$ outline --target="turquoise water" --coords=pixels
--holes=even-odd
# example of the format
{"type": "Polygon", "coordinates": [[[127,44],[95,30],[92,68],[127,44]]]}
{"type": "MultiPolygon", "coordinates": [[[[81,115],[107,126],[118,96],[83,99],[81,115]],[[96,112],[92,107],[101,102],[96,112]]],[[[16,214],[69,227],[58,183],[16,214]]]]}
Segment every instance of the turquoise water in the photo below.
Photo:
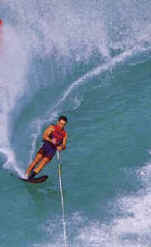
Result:
{"type": "Polygon", "coordinates": [[[55,123],[57,118],[61,114],[67,115],[69,122],[67,128],[69,137],[67,149],[62,153],[63,171],[62,177],[63,183],[68,247],[150,247],[151,243],[150,231],[151,227],[150,217],[151,213],[151,184],[150,180],[151,170],[151,159],[150,155],[151,145],[150,133],[151,129],[151,26],[151,1],[119,1],[113,2],[109,0],[91,1],[49,1],[19,0],[21,1],[2,0],[0,7],[0,17],[4,23],[1,31],[0,44],[0,120],[0,164],[1,170],[0,174],[1,184],[0,191],[1,195],[0,214],[0,235],[1,247],[64,247],[61,205],[59,191],[56,157],[41,173],[48,174],[49,178],[45,183],[36,185],[25,183],[17,179],[16,175],[22,176],[42,143],[42,132],[51,123],[55,123]]]}

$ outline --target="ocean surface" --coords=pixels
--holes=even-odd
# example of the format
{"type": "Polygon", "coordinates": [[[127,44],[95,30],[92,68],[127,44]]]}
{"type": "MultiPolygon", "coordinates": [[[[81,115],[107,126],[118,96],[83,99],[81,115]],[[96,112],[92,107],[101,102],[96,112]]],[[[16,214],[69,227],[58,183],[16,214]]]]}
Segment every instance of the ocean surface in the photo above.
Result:
{"type": "Polygon", "coordinates": [[[42,133],[47,126],[55,122],[61,114],[68,116],[68,124],[66,128],[69,137],[67,148],[62,154],[62,175],[67,236],[67,247],[151,247],[151,241],[151,74],[151,0],[145,0],[87,0],[83,1],[67,0],[0,0],[0,19],[4,20],[0,28],[0,199],[0,247],[64,247],[61,200],[59,192],[57,160],[56,156],[41,173],[50,176],[44,184],[29,184],[19,180],[16,176],[23,176],[26,169],[42,144],[42,133]]]}

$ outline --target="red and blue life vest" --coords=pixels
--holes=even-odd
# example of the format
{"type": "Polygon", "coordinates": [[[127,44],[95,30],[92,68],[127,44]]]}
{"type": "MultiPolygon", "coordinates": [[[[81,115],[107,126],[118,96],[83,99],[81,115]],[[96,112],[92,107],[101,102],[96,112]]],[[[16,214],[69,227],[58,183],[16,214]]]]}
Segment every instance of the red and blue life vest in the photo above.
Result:
{"type": "Polygon", "coordinates": [[[66,135],[66,131],[65,130],[60,128],[59,126],[55,125],[53,125],[54,130],[52,134],[51,132],[50,138],[53,138],[51,139],[55,138],[56,140],[56,146],[61,145],[63,142],[63,140],[66,135]]]}

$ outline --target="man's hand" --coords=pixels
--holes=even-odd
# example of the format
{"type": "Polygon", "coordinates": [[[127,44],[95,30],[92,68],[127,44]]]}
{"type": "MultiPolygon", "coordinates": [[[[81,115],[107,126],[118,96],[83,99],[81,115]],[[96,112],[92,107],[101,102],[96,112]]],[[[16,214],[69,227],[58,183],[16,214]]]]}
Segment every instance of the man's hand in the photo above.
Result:
{"type": "Polygon", "coordinates": [[[55,146],[57,144],[57,140],[58,139],[55,138],[51,139],[51,144],[52,142],[55,146]]]}
{"type": "Polygon", "coordinates": [[[63,149],[63,147],[64,146],[61,145],[57,146],[57,150],[60,151],[64,150],[63,149]]]}

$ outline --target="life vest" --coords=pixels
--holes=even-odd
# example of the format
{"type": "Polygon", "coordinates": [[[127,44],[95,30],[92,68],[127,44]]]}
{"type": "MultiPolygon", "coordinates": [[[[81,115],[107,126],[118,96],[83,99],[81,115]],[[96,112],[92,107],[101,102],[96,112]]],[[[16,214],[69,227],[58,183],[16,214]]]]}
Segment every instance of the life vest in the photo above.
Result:
{"type": "Polygon", "coordinates": [[[55,138],[56,140],[56,146],[58,146],[62,144],[63,142],[63,140],[66,135],[66,131],[64,129],[60,129],[60,127],[56,125],[53,125],[54,130],[52,134],[51,133],[50,138],[53,138],[51,139],[55,138]]]}

